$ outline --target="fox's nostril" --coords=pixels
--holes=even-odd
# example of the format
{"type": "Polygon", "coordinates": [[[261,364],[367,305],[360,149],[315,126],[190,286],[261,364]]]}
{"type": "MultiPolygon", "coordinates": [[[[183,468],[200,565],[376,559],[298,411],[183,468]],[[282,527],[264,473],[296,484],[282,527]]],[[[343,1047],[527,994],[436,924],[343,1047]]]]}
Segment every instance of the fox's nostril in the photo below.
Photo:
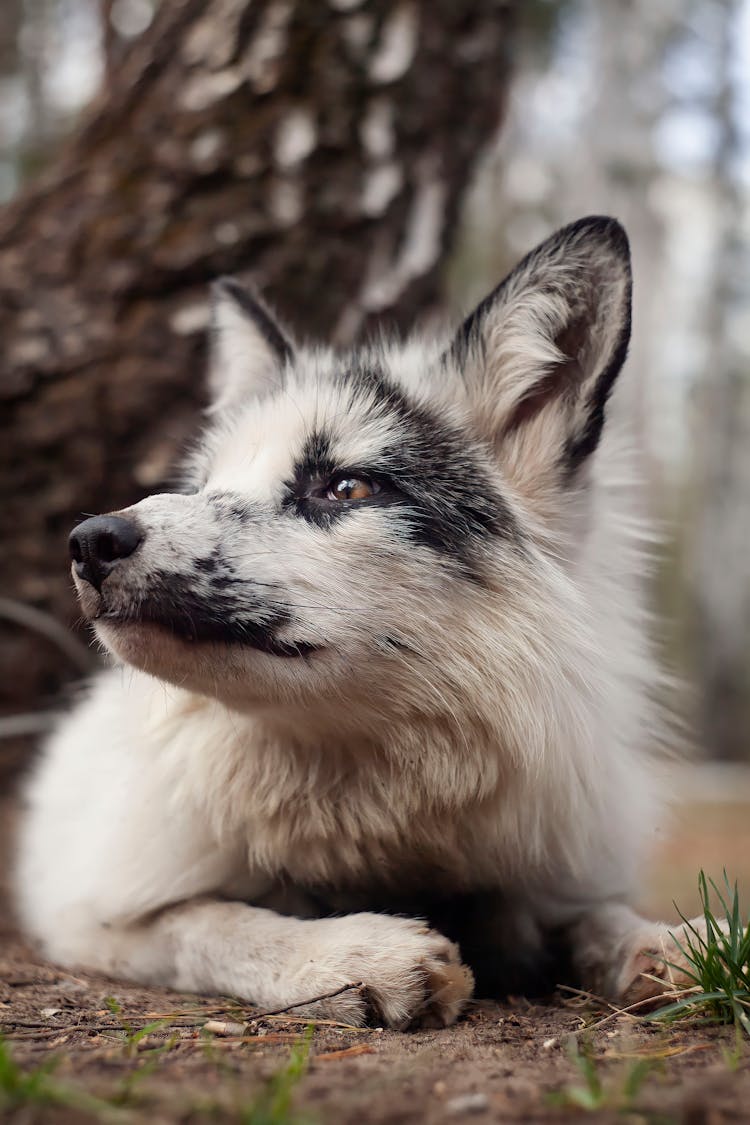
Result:
{"type": "Polygon", "coordinates": [[[108,532],[104,532],[98,536],[97,547],[97,554],[100,560],[110,562],[118,558],[125,557],[131,552],[127,550],[123,552],[121,548],[121,544],[113,534],[108,532]]]}

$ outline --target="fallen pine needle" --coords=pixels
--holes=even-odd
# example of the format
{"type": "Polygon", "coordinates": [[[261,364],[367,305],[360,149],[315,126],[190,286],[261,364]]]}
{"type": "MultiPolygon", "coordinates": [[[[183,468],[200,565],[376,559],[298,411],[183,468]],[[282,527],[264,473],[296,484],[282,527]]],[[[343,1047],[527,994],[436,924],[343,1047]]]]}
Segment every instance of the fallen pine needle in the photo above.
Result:
{"type": "Polygon", "coordinates": [[[313,1061],[333,1061],[357,1056],[361,1055],[374,1053],[373,1047],[368,1044],[357,1044],[347,1048],[315,1055],[313,1061]]]}
{"type": "Polygon", "coordinates": [[[713,1043],[697,1043],[681,1046],[675,1045],[656,1050],[647,1049],[628,1051],[606,1051],[603,1057],[609,1059],[651,1059],[655,1060],[683,1055],[697,1051],[712,1049],[713,1043]]]}

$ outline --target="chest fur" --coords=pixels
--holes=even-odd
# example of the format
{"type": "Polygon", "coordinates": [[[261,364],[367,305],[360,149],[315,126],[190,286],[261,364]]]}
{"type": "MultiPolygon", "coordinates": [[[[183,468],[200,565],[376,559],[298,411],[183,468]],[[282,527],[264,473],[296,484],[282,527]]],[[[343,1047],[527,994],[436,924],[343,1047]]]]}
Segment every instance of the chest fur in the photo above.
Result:
{"type": "Polygon", "coordinates": [[[520,792],[524,779],[503,767],[503,756],[479,738],[459,742],[447,729],[413,731],[410,741],[386,748],[372,745],[299,747],[270,738],[256,730],[219,742],[215,737],[190,757],[183,781],[212,823],[216,835],[231,842],[245,854],[249,873],[259,872],[305,887],[327,887],[357,894],[360,888],[382,887],[387,893],[440,888],[453,891],[496,884],[520,868],[529,870],[539,845],[533,826],[522,823],[530,807],[520,792]]]}

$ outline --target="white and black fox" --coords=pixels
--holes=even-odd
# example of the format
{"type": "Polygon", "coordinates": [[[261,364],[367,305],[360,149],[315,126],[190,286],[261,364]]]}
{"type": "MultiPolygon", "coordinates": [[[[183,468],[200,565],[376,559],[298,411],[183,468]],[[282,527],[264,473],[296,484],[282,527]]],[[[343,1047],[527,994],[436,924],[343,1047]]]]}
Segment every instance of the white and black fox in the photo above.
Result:
{"type": "Polygon", "coordinates": [[[299,1004],[352,983],[364,985],[302,1009],[359,1024],[370,1016],[395,1027],[454,1021],[475,987],[478,995],[544,988],[566,977],[621,1000],[654,994],[678,951],[665,926],[644,922],[629,907],[644,846],[657,826],[660,806],[659,722],[652,695],[658,677],[645,635],[638,505],[612,392],[629,340],[631,280],[627,237],[616,220],[593,216],[566,227],[532,252],[447,340],[378,341],[351,352],[296,347],[261,304],[232,279],[216,283],[213,310],[210,423],[179,493],[155,495],[123,511],[86,520],[71,534],[72,572],[83,611],[114,660],[48,743],[29,785],[15,881],[21,918],[51,959],[137,981],[229,994],[271,1009],[299,1004]]]}

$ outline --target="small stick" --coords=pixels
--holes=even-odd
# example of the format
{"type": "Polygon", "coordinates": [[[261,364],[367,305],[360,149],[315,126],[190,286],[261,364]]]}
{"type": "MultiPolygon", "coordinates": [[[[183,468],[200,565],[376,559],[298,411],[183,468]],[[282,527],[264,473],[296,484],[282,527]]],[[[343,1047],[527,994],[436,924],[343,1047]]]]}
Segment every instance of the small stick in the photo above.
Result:
{"type": "Polygon", "coordinates": [[[291,1011],[297,1008],[309,1005],[333,998],[350,990],[361,990],[365,988],[365,983],[361,981],[359,982],[346,984],[333,991],[296,1002],[277,1009],[264,1011],[257,1013],[253,1013],[250,1018],[253,1021],[283,1014],[291,1011]]]}
{"type": "MultiPolygon", "coordinates": [[[[281,1016],[297,1008],[332,998],[351,990],[364,989],[364,982],[355,982],[346,984],[330,992],[297,1002],[278,1009],[247,1013],[249,1021],[281,1016]]],[[[181,1016],[207,1016],[215,1014],[223,1014],[228,1007],[238,1008],[242,1006],[241,1002],[230,998],[225,1005],[208,1007],[203,1009],[183,1010],[162,1013],[156,1012],[147,1012],[144,1016],[132,1018],[171,1018],[181,1016]]],[[[348,1026],[337,1021],[321,1020],[315,1020],[319,1023],[327,1023],[338,1026],[348,1026]]],[[[298,1017],[301,1021],[305,1017],[298,1017]]]]}

